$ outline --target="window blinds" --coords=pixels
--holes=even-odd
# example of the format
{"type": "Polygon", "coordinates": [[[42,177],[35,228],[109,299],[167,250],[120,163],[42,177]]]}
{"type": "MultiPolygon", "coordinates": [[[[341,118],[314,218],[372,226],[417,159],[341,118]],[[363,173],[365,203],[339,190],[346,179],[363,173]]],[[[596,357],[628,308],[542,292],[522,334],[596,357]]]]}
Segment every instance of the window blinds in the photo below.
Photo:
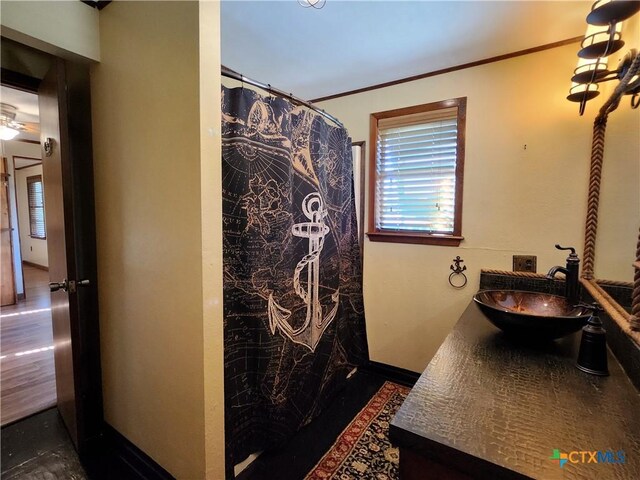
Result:
{"type": "Polygon", "coordinates": [[[39,175],[27,177],[27,189],[29,210],[30,228],[30,236],[37,238],[45,238],[46,236],[44,212],[44,198],[42,176],[39,175]]]}
{"type": "Polygon", "coordinates": [[[458,131],[457,118],[457,107],[453,107],[399,117],[379,120],[377,141],[376,228],[381,230],[402,231],[441,234],[452,234],[454,228],[457,144],[458,131]]]}

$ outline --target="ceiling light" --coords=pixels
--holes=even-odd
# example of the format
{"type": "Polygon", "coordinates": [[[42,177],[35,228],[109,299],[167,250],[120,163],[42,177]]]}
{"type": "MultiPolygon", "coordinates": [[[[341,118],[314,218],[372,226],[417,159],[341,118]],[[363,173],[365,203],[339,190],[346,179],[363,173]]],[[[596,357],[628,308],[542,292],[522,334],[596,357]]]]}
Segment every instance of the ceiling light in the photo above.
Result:
{"type": "Polygon", "coordinates": [[[5,125],[0,125],[0,139],[3,140],[11,140],[16,137],[19,133],[19,131],[5,125]]]}
{"type": "Polygon", "coordinates": [[[3,103],[0,103],[0,140],[10,140],[14,138],[19,134],[21,130],[24,130],[24,125],[15,121],[17,109],[15,106],[3,103]]]}
{"type": "Polygon", "coordinates": [[[306,8],[313,7],[311,8],[319,9],[323,8],[326,2],[326,0],[298,0],[298,3],[302,6],[306,8]]]}

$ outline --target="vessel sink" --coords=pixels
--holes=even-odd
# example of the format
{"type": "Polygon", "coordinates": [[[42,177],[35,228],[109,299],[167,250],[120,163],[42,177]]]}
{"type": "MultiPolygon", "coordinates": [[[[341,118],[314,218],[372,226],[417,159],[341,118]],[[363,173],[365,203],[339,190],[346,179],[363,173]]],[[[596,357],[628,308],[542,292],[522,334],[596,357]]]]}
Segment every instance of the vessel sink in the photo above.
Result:
{"type": "Polygon", "coordinates": [[[487,318],[496,326],[509,335],[527,339],[546,340],[556,339],[578,331],[585,325],[590,315],[590,311],[584,307],[569,305],[564,297],[549,294],[510,290],[485,290],[477,293],[473,298],[487,318]]]}

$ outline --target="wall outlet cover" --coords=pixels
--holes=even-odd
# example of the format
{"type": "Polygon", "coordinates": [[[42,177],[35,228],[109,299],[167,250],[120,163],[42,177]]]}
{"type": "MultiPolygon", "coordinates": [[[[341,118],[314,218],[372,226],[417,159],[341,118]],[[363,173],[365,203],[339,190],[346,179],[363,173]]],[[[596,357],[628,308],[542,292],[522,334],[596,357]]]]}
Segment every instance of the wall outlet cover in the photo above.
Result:
{"type": "Polygon", "coordinates": [[[513,271],[518,272],[527,272],[536,273],[537,269],[537,256],[533,255],[513,255],[513,271]]]}

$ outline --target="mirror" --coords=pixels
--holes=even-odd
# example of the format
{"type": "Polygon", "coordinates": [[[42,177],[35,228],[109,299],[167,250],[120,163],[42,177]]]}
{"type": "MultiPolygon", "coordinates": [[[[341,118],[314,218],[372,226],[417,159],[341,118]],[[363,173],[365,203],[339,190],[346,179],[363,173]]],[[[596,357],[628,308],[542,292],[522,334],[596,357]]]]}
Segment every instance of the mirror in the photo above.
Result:
{"type": "Polygon", "coordinates": [[[620,106],[609,116],[607,124],[601,182],[597,232],[595,249],[594,276],[599,279],[627,282],[633,282],[634,270],[632,264],[635,259],[640,223],[640,161],[638,152],[640,147],[640,110],[631,110],[627,98],[622,99],[620,106]]]}
{"type": "MultiPolygon", "coordinates": [[[[619,99],[619,107],[611,109],[604,117],[604,125],[594,127],[594,138],[604,130],[604,151],[602,157],[602,166],[600,170],[592,168],[589,184],[590,191],[596,181],[599,185],[599,193],[596,199],[596,215],[594,220],[592,204],[588,202],[585,242],[583,277],[582,283],[585,288],[603,307],[607,313],[636,344],[640,346],[640,322],[631,315],[633,282],[637,269],[635,265],[639,239],[638,235],[640,224],[640,161],[638,155],[640,148],[640,110],[629,107],[631,95],[624,95],[619,99]],[[589,254],[589,223],[596,224],[595,247],[589,254]],[[588,272],[589,256],[591,260],[592,271],[588,272]],[[593,277],[598,280],[588,280],[593,277]]],[[[629,42],[624,51],[640,48],[640,14],[625,22],[623,33],[629,42]]],[[[608,82],[603,90],[603,97],[615,105],[614,91],[619,82],[608,82]]],[[[636,82],[633,76],[631,83],[636,82]]]]}

